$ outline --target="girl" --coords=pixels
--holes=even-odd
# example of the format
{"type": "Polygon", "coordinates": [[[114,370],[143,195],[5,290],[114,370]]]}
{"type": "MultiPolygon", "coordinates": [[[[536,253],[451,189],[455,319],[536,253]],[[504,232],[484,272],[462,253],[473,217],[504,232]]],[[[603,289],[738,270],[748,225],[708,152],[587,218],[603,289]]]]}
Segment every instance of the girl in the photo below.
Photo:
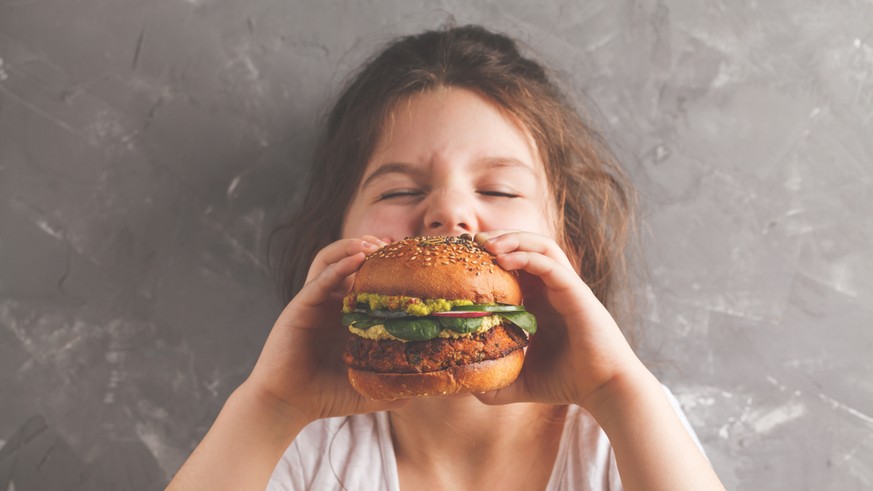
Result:
{"type": "Polygon", "coordinates": [[[230,397],[209,432],[170,484],[170,489],[264,489],[330,489],[723,489],[673,400],[631,350],[611,313],[623,311],[624,252],[633,204],[631,190],[621,171],[537,63],[521,56],[513,40],[477,27],[460,27],[400,38],[367,64],[347,86],[329,116],[326,131],[318,147],[312,185],[294,229],[296,242],[284,265],[297,292],[278,319],[249,378],[230,397]],[[525,303],[541,324],[530,344],[522,374],[512,386],[489,393],[417,399],[386,403],[364,399],[349,386],[340,358],[346,335],[340,325],[340,303],[365,255],[390,242],[414,235],[454,235],[472,233],[507,270],[519,270],[525,279],[525,303]]]}

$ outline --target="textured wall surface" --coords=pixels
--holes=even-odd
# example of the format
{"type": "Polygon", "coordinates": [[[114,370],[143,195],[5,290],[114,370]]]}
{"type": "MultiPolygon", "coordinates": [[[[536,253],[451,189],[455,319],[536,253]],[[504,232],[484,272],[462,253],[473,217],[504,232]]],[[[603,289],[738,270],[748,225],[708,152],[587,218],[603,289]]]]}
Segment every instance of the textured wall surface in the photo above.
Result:
{"type": "Polygon", "coordinates": [[[226,397],[246,376],[280,307],[270,284],[265,256],[268,234],[298,197],[319,111],[347,72],[391,36],[440,25],[448,19],[485,24],[521,37],[560,73],[569,88],[585,94],[643,193],[648,278],[643,356],[679,397],[727,488],[754,490],[848,490],[873,488],[873,11],[869,0],[789,0],[706,2],[688,0],[489,2],[225,0],[0,0],[0,490],[160,489],[204,434],[226,397]]]}

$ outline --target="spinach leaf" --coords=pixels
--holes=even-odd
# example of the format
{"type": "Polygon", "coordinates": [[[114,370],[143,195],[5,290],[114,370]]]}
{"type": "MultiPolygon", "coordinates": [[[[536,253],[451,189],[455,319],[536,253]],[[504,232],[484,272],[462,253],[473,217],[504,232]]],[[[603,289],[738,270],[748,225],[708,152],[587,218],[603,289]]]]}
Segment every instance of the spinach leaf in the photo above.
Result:
{"type": "Polygon", "coordinates": [[[440,317],[438,320],[441,327],[445,329],[449,329],[458,333],[468,333],[476,331],[482,324],[484,317],[460,318],[462,317],[440,317]]]}
{"type": "Polygon", "coordinates": [[[426,318],[409,317],[398,319],[385,319],[384,323],[386,331],[395,337],[409,341],[424,341],[436,338],[441,330],[438,324],[434,320],[426,318]]]}
{"type": "Polygon", "coordinates": [[[374,318],[366,314],[357,312],[350,312],[342,315],[342,319],[341,321],[344,326],[352,326],[361,329],[367,329],[375,325],[383,323],[383,320],[374,318]]]}
{"type": "Polygon", "coordinates": [[[534,316],[528,312],[524,311],[517,312],[497,312],[496,314],[509,321],[520,328],[530,333],[535,333],[537,328],[536,320],[534,316]]]}

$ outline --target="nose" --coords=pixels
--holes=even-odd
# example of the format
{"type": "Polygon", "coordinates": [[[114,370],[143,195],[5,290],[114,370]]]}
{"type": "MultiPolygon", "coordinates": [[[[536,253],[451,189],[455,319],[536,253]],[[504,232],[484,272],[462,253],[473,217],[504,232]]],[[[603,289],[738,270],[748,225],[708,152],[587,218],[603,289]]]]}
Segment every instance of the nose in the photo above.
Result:
{"type": "Polygon", "coordinates": [[[441,191],[428,196],[427,207],[423,219],[422,228],[423,235],[450,235],[455,236],[463,233],[476,234],[478,226],[474,206],[470,198],[459,192],[441,191]]]}

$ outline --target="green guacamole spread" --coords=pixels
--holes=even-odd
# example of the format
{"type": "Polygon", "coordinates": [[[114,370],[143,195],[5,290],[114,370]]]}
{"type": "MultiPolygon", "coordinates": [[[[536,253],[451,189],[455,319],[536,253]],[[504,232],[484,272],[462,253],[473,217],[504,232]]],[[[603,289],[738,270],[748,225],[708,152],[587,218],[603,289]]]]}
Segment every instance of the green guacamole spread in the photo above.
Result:
{"type": "Polygon", "coordinates": [[[467,305],[473,305],[472,300],[460,299],[456,300],[442,299],[422,299],[414,297],[383,295],[371,293],[359,293],[356,297],[352,295],[348,296],[343,303],[343,312],[348,313],[354,311],[357,304],[367,304],[370,310],[380,310],[403,311],[412,316],[427,316],[433,312],[450,311],[454,306],[467,305]]]}

